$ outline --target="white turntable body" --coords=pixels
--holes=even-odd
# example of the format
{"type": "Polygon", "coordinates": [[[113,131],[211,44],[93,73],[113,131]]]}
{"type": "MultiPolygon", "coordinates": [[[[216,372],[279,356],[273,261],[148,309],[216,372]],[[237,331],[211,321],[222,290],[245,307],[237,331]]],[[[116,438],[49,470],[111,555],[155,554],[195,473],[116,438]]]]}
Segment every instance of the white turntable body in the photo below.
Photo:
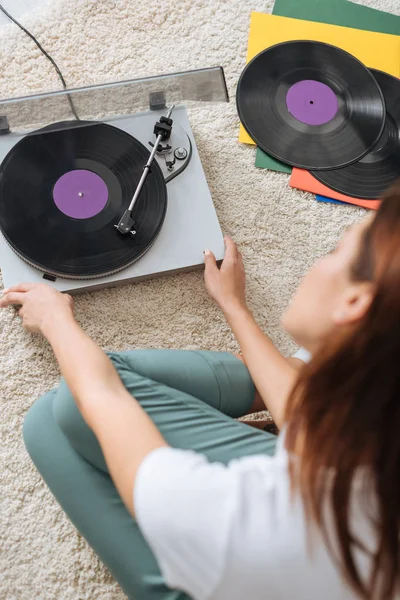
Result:
{"type": "MultiPolygon", "coordinates": [[[[0,237],[0,264],[4,286],[9,287],[22,282],[44,282],[63,292],[75,293],[135,282],[149,278],[182,272],[201,267],[204,263],[204,250],[210,247],[218,260],[224,257],[224,244],[223,237],[203,168],[200,159],[185,107],[180,105],[174,109],[172,116],[174,123],[170,143],[174,152],[177,143],[180,147],[185,144],[181,136],[186,137],[186,147],[191,149],[191,156],[186,168],[168,181],[168,173],[165,156],[155,156],[167,180],[168,202],[165,220],[160,232],[150,249],[134,264],[112,275],[91,279],[48,278],[46,274],[26,262],[15,253],[1,234],[0,237]]],[[[148,112],[113,119],[105,122],[130,134],[139,140],[151,151],[150,141],[154,141],[153,129],[156,121],[164,112],[150,110],[148,112]]],[[[10,133],[0,136],[0,163],[21,138],[21,134],[10,133]]]]}

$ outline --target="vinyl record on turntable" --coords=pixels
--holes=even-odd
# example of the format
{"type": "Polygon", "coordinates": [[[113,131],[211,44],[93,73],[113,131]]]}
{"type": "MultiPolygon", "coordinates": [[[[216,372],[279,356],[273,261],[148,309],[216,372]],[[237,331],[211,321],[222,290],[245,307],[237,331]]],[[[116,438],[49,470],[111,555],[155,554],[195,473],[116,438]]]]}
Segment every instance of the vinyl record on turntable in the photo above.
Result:
{"type": "Polygon", "coordinates": [[[0,228],[6,240],[18,255],[32,265],[52,275],[77,279],[85,279],[112,274],[132,264],[146,252],[155,240],[163,223],[167,206],[167,193],[165,181],[159,165],[154,161],[132,215],[135,225],[136,235],[122,236],[114,227],[129,206],[150,153],[143,144],[124,131],[104,123],[68,123],[64,127],[58,123],[55,131],[51,126],[22,138],[11,150],[0,166],[0,228]]]}
{"type": "Polygon", "coordinates": [[[352,55],[334,46],[314,41],[292,41],[273,46],[261,52],[247,64],[239,80],[237,91],[237,108],[240,119],[247,132],[261,149],[281,161],[300,168],[316,170],[334,169],[346,166],[359,160],[369,152],[381,136],[385,120],[385,106],[382,93],[372,73],[352,55]]]}
{"type": "Polygon", "coordinates": [[[344,168],[333,171],[313,172],[313,176],[328,187],[340,193],[359,198],[374,200],[381,198],[386,190],[400,177],[400,80],[386,73],[370,69],[381,88],[385,100],[387,113],[384,130],[378,142],[371,152],[358,162],[344,168]]]}

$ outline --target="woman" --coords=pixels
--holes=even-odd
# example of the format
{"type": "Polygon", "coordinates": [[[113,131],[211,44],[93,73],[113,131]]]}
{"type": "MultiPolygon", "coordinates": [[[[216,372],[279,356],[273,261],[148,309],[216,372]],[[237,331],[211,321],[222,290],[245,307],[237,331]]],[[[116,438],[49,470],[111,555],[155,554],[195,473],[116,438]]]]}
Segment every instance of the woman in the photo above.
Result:
{"type": "Polygon", "coordinates": [[[141,600],[194,598],[220,600],[394,598],[399,598],[400,438],[400,191],[390,192],[376,215],[349,229],[334,252],[318,261],[304,279],[283,319],[284,328],[315,357],[301,371],[283,357],[258,327],[245,303],[244,272],[241,257],[231,239],[226,241],[226,255],[220,271],[211,252],[206,252],[206,286],[212,298],[220,305],[240,345],[244,361],[228,353],[165,351],[134,351],[106,356],[74,322],[71,299],[43,285],[22,285],[5,292],[0,306],[19,305],[25,328],[44,335],[52,346],[64,378],[59,387],[38,400],[28,412],[24,426],[25,443],[32,459],[67,514],[116,577],[129,597],[141,600]],[[263,431],[255,430],[232,418],[260,409],[263,401],[282,430],[278,439],[263,431]]]}

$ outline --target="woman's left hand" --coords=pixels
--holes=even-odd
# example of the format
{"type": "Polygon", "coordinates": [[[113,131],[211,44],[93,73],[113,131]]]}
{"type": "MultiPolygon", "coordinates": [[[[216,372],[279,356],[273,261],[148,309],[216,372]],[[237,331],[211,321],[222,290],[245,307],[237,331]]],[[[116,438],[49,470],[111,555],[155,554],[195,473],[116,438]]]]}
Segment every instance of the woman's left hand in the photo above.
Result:
{"type": "Polygon", "coordinates": [[[50,328],[60,319],[74,319],[73,314],[73,301],[71,296],[61,293],[45,284],[38,284],[24,283],[12,287],[3,291],[3,296],[0,301],[0,308],[4,308],[12,305],[21,307],[18,312],[19,316],[22,318],[23,326],[29,331],[42,334],[47,337],[50,328]]]}

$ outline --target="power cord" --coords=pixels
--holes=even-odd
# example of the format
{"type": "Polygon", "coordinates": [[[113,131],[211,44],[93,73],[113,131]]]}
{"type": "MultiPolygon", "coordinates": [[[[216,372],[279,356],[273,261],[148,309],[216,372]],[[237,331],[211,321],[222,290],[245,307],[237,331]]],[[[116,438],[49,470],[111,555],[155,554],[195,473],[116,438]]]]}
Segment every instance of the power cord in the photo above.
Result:
{"type": "MultiPolygon", "coordinates": [[[[0,10],[13,22],[27,35],[31,38],[36,45],[43,54],[51,63],[55,69],[62,83],[64,89],[67,89],[67,85],[61,71],[56,63],[49,53],[46,51],[32,33],[31,33],[20,23],[0,4],[0,10]]],[[[69,94],[67,96],[73,114],[76,119],[80,120],[77,114],[75,107],[71,98],[69,94]]]]}

